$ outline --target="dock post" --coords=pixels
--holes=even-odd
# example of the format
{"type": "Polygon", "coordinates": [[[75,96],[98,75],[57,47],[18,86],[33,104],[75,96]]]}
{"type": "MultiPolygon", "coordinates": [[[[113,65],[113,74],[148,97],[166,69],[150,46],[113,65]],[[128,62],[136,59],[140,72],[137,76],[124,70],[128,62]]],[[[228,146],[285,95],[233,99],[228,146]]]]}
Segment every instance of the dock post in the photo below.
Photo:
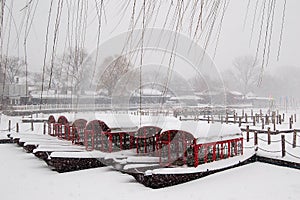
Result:
{"type": "Polygon", "coordinates": [[[282,151],[282,157],[284,157],[286,153],[285,148],[285,135],[281,135],[282,151]]]}
{"type": "Polygon", "coordinates": [[[272,144],[271,143],[271,134],[270,127],[268,127],[268,145],[272,144]]]}
{"type": "Polygon", "coordinates": [[[16,130],[17,134],[19,131],[19,125],[20,124],[16,123],[16,130]]]}
{"type": "Polygon", "coordinates": [[[254,145],[258,145],[258,141],[257,134],[258,134],[256,130],[254,133],[254,145]]]}
{"type": "Polygon", "coordinates": [[[262,117],[262,110],[260,108],[260,117],[262,117]]]}
{"type": "Polygon", "coordinates": [[[9,120],[8,125],[8,130],[10,133],[11,129],[11,120],[9,120]]]}
{"type": "Polygon", "coordinates": [[[31,122],[31,131],[34,131],[33,119],[31,122]]]}
{"type": "Polygon", "coordinates": [[[281,126],[282,122],[282,118],[280,117],[282,117],[280,113],[279,118],[279,123],[281,126]]]}
{"type": "Polygon", "coordinates": [[[297,133],[295,129],[294,128],[293,135],[293,148],[297,147],[296,146],[296,141],[297,133]]]}
{"type": "Polygon", "coordinates": [[[246,128],[246,134],[247,142],[249,142],[249,125],[247,125],[246,128]]]}
{"type": "Polygon", "coordinates": [[[43,127],[43,133],[45,136],[46,132],[46,122],[44,122],[43,127]]]}

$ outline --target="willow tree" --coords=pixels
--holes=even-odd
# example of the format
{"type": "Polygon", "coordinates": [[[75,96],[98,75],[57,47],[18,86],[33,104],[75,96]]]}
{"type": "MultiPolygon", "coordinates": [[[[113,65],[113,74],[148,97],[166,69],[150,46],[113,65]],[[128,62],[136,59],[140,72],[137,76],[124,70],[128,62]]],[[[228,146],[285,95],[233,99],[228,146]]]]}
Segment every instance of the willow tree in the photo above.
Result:
{"type": "Polygon", "coordinates": [[[122,56],[116,56],[114,57],[109,57],[104,60],[98,72],[97,89],[99,90],[103,89],[107,90],[108,95],[111,96],[116,85],[119,80],[124,75],[133,67],[129,60],[126,57],[122,56]]]}

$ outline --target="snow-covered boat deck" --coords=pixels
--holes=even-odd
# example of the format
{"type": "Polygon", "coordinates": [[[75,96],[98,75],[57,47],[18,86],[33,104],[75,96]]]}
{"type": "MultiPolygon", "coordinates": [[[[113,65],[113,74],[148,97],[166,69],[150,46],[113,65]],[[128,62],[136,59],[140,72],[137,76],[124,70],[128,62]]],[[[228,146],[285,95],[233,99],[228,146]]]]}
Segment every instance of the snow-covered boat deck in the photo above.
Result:
{"type": "Polygon", "coordinates": [[[250,158],[255,154],[254,150],[248,150],[244,155],[240,156],[231,157],[226,159],[216,161],[203,164],[200,165],[196,167],[178,167],[162,168],[151,170],[146,171],[144,175],[161,174],[184,174],[195,173],[204,172],[212,170],[217,170],[229,167],[240,163],[245,161],[250,158]]]}
{"type": "Polygon", "coordinates": [[[22,150],[10,144],[2,144],[0,147],[0,159],[6,161],[0,167],[0,176],[1,196],[5,199],[34,199],[41,198],[46,200],[51,199],[63,199],[67,200],[82,199],[91,199],[99,196],[99,189],[106,192],[101,192],[101,198],[109,200],[119,198],[126,200],[139,199],[147,200],[160,199],[171,200],[190,197],[199,197],[199,193],[202,199],[237,199],[241,197],[245,200],[262,199],[267,199],[280,200],[289,198],[296,200],[300,198],[300,181],[300,174],[297,170],[270,165],[262,163],[254,163],[238,168],[232,169],[187,183],[171,187],[160,189],[155,191],[140,184],[132,177],[118,172],[107,167],[84,170],[63,174],[59,174],[48,169],[46,163],[41,162],[35,158],[32,154],[25,154],[22,150]],[[116,188],[118,192],[115,194],[116,188]],[[234,192],[231,191],[234,187],[234,192]]]}

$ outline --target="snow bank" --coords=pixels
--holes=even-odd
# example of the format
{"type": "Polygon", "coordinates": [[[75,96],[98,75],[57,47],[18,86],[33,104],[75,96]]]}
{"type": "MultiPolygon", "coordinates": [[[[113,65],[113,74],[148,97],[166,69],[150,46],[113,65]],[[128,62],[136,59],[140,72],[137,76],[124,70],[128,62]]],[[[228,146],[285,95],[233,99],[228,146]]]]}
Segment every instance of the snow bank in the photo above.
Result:
{"type": "Polygon", "coordinates": [[[267,199],[278,200],[287,199],[296,200],[300,199],[300,174],[298,170],[286,168],[260,163],[255,163],[226,171],[183,184],[166,188],[154,190],[137,183],[133,177],[105,167],[60,174],[49,169],[46,164],[31,154],[27,154],[21,149],[9,144],[0,145],[0,159],[5,161],[0,166],[0,179],[1,199],[41,199],[45,200],[60,199],[68,200],[91,199],[99,198],[107,200],[121,199],[125,200],[140,199],[146,200],[161,199],[167,200],[184,199],[226,199],[238,200],[236,199],[251,200],[255,199],[259,200],[267,199]]]}

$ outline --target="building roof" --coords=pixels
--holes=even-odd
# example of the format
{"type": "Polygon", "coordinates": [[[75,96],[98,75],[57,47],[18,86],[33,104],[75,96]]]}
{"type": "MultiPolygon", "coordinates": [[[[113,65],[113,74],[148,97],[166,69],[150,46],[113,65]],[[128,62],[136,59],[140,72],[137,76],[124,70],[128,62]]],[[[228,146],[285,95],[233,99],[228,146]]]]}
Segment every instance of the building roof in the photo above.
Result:
{"type": "Polygon", "coordinates": [[[170,100],[200,100],[204,99],[200,97],[195,95],[183,95],[185,96],[181,96],[171,97],[170,100]]]}
{"type": "MultiPolygon", "coordinates": [[[[162,92],[159,90],[151,88],[142,88],[142,92],[141,90],[142,96],[162,96],[162,92]]],[[[140,92],[141,91],[137,90],[133,92],[132,96],[140,96],[140,92]]]]}
{"type": "Polygon", "coordinates": [[[197,143],[214,142],[221,140],[229,139],[238,138],[242,137],[241,132],[241,131],[237,125],[230,124],[212,123],[208,124],[207,122],[199,121],[181,121],[178,123],[170,122],[166,123],[164,127],[162,127],[162,132],[164,132],[168,130],[180,130],[185,131],[191,133],[196,139],[197,137],[197,143]]]}

